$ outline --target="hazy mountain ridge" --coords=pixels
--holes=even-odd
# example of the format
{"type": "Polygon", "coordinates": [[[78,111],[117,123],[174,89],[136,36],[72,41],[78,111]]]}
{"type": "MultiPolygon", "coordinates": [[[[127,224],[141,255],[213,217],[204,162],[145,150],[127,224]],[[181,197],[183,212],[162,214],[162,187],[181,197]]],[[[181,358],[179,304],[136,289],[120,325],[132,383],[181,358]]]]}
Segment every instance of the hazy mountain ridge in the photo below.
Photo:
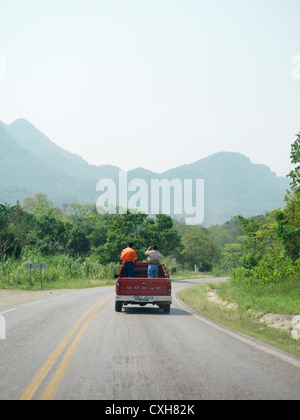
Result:
{"type": "MultiPolygon", "coordinates": [[[[25,198],[38,192],[45,192],[58,207],[64,203],[74,202],[95,204],[99,195],[96,191],[96,185],[99,179],[108,178],[118,180],[120,169],[114,166],[108,165],[97,166],[91,165],[82,158],[63,149],[52,142],[49,138],[27,121],[23,119],[19,119],[9,125],[0,121],[0,202],[7,202],[14,205],[18,199],[21,203],[25,198]]],[[[252,163],[249,158],[238,153],[220,152],[191,164],[186,164],[160,174],[141,168],[134,169],[128,172],[128,180],[141,178],[150,183],[151,179],[205,179],[205,225],[223,223],[231,217],[240,214],[246,217],[264,213],[284,205],[284,196],[289,184],[286,178],[279,177],[266,166],[252,163]]]]}

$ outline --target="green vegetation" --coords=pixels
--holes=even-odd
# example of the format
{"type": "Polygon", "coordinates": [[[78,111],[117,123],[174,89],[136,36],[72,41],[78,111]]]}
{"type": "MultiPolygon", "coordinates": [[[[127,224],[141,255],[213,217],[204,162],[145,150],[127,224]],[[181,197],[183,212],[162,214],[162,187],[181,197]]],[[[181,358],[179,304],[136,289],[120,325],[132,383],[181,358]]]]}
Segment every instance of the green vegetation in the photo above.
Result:
{"type": "Polygon", "coordinates": [[[34,264],[43,263],[47,264],[47,269],[43,271],[43,289],[50,289],[79,288],[85,288],[115,284],[114,276],[119,270],[119,265],[113,263],[102,266],[94,256],[84,257],[74,257],[67,255],[59,255],[47,256],[34,252],[28,248],[23,249],[19,259],[12,258],[8,258],[2,261],[0,265],[0,282],[1,288],[24,289],[36,290],[41,288],[39,270],[32,271],[32,279],[30,284],[30,275],[29,271],[25,269],[25,265],[30,263],[34,264]]]}
{"type": "MultiPolygon", "coordinates": [[[[275,282],[281,282],[296,274],[300,271],[300,172],[300,166],[290,173],[288,177],[292,180],[290,192],[288,191],[285,198],[286,206],[282,209],[276,210],[262,217],[246,219],[239,217],[240,223],[244,232],[241,243],[243,254],[236,269],[234,269],[231,275],[231,283],[238,285],[248,285],[253,286],[267,284],[275,282]]],[[[300,133],[296,141],[292,146],[292,152],[291,157],[294,164],[300,163],[300,133]]]]}
{"type": "MultiPolygon", "coordinates": [[[[0,288],[18,288],[38,287],[29,283],[29,274],[25,269],[25,265],[31,263],[47,263],[47,268],[43,273],[43,283],[45,287],[86,287],[104,284],[113,284],[115,275],[119,271],[121,250],[126,247],[129,240],[133,240],[140,260],[143,260],[145,250],[155,241],[164,255],[174,254],[180,255],[182,248],[180,237],[174,229],[172,220],[169,216],[159,215],[154,220],[143,214],[137,214],[129,212],[123,216],[99,215],[94,206],[74,203],[61,209],[54,208],[44,194],[37,194],[33,197],[26,198],[22,207],[19,203],[14,206],[0,205],[0,288]]],[[[170,270],[174,275],[181,267],[171,266],[170,270]]],[[[165,263],[170,264],[168,258],[165,263]]]]}
{"type": "Polygon", "coordinates": [[[218,289],[218,296],[224,300],[234,302],[242,312],[250,310],[259,313],[271,313],[287,315],[293,315],[300,314],[300,273],[277,282],[272,282],[255,286],[256,287],[242,285],[236,286],[231,282],[228,284],[221,285],[218,289]]]}
{"type": "Polygon", "coordinates": [[[298,165],[289,175],[291,186],[285,197],[285,207],[264,215],[250,218],[238,217],[236,228],[231,235],[231,244],[224,234],[224,227],[211,227],[209,232],[220,245],[220,255],[214,266],[214,271],[221,273],[225,271],[230,273],[230,282],[210,285],[199,285],[183,291],[179,296],[188,304],[203,314],[223,324],[246,333],[294,354],[300,357],[300,343],[293,340],[290,333],[276,330],[257,322],[258,318],[267,313],[290,315],[300,314],[300,165],[300,132],[292,148],[291,160],[293,164],[298,165]],[[216,289],[217,295],[223,300],[235,304],[235,308],[229,309],[208,300],[205,293],[213,288],[216,289]]]}

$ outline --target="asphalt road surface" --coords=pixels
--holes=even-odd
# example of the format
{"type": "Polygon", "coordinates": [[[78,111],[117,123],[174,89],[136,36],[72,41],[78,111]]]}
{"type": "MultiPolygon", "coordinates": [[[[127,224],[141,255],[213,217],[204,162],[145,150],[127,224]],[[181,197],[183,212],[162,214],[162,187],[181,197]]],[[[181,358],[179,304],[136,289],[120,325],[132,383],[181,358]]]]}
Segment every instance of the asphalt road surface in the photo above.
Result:
{"type": "Polygon", "coordinates": [[[193,312],[174,296],[182,288],[195,281],[173,282],[174,301],[170,314],[164,314],[156,307],[128,307],[120,313],[114,312],[114,287],[109,287],[65,292],[42,300],[6,309],[0,313],[6,320],[6,339],[0,340],[0,400],[20,400],[162,400],[192,400],[281,399],[300,400],[300,359],[292,356],[221,326],[193,312]]]}

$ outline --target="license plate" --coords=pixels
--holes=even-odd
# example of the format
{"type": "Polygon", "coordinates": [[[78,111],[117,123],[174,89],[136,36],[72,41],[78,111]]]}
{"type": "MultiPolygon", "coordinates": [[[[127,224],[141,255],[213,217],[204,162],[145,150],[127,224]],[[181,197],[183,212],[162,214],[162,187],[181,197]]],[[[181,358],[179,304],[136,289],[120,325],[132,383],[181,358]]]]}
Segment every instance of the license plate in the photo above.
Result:
{"type": "Polygon", "coordinates": [[[136,296],[135,299],[136,302],[153,302],[153,297],[145,296],[136,296]]]}

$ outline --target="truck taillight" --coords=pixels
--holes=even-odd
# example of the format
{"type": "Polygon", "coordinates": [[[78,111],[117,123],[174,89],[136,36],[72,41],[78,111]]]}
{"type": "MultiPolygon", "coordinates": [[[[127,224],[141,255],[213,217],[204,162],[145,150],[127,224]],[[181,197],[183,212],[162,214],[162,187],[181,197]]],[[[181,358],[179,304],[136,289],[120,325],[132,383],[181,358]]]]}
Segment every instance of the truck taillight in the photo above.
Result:
{"type": "Polygon", "coordinates": [[[172,281],[168,280],[168,284],[167,287],[168,293],[171,293],[171,282],[172,281]]]}
{"type": "Polygon", "coordinates": [[[118,281],[116,284],[116,292],[119,292],[120,290],[120,284],[118,281]]]}

